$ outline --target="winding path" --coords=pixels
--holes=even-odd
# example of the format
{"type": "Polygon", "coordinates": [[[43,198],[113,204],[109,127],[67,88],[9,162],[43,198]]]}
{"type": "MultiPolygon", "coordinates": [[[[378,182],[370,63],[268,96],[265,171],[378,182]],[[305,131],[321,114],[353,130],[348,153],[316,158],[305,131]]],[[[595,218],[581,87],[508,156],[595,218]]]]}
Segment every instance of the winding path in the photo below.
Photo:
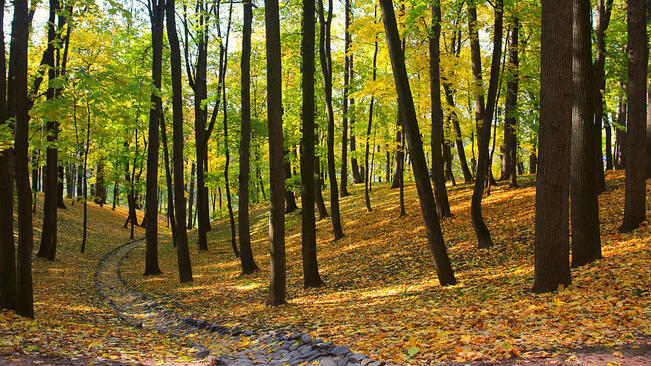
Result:
{"type": "Polygon", "coordinates": [[[336,346],[330,342],[324,342],[319,339],[313,339],[306,334],[269,331],[255,331],[245,330],[238,326],[228,327],[202,320],[182,317],[136,289],[129,287],[122,277],[121,267],[125,258],[136,248],[145,243],[143,238],[120,245],[108,253],[99,261],[95,275],[95,283],[96,291],[109,306],[113,308],[119,318],[131,325],[149,332],[158,332],[182,338],[186,335],[200,333],[203,344],[194,343],[190,345],[199,350],[196,357],[216,365],[288,365],[292,366],[319,361],[319,365],[336,366],[358,365],[363,366],[383,366],[384,362],[374,361],[364,354],[351,352],[347,347],[336,346]],[[223,354],[224,342],[232,346],[246,338],[246,349],[239,349],[229,354],[223,354]]]}

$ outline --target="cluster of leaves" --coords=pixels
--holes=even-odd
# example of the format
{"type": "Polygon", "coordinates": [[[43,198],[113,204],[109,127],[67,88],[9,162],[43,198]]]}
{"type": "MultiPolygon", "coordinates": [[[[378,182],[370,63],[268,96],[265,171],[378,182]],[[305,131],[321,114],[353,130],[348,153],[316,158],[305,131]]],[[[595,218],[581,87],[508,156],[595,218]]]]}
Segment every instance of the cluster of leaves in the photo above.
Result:
{"type": "Polygon", "coordinates": [[[302,288],[300,216],[287,215],[288,288],[290,305],[272,308],[264,304],[268,275],[267,206],[257,206],[252,211],[254,257],[263,270],[250,277],[239,277],[239,262],[231,253],[226,221],[215,224],[209,238],[210,253],[202,253],[192,248],[195,282],[188,285],[177,285],[174,250],[170,245],[162,244],[161,265],[165,275],[154,278],[141,278],[144,250],[137,252],[125,263],[124,274],[127,281],[149,294],[164,299],[177,310],[192,316],[247,326],[266,325],[307,331],[317,336],[399,364],[428,364],[436,360],[493,360],[517,356],[543,357],[581,346],[620,345],[651,335],[648,319],[650,274],[649,227],[645,226],[630,234],[619,234],[616,229],[623,213],[623,172],[607,173],[608,191],[599,196],[604,259],[573,271],[574,284],[553,294],[536,295],[529,291],[533,280],[533,231],[535,192],[531,177],[522,177],[526,187],[514,191],[498,186],[485,201],[485,214],[497,245],[489,250],[477,250],[469,217],[471,187],[465,186],[450,187],[453,218],[443,221],[443,233],[460,283],[444,289],[438,285],[429,255],[414,185],[405,187],[408,217],[398,218],[398,192],[380,184],[373,191],[374,212],[364,211],[359,186],[352,187],[353,196],[342,199],[342,214],[347,236],[336,242],[331,241],[329,221],[319,221],[317,229],[320,269],[327,287],[307,291],[302,288]]]}

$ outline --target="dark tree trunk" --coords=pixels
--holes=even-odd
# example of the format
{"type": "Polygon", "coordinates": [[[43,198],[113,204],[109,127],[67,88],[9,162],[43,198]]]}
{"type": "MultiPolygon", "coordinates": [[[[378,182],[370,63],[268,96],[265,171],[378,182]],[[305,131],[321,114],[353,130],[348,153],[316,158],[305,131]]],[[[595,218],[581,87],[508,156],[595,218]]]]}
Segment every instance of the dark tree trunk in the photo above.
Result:
{"type": "Polygon", "coordinates": [[[83,228],[82,241],[80,251],[82,254],[85,253],[86,244],[87,240],[87,224],[88,212],[87,213],[88,190],[87,173],[88,155],[90,147],[90,134],[91,116],[91,112],[90,105],[88,99],[86,101],[87,116],[86,137],[84,152],[83,169],[84,182],[83,187],[83,228]]]}
{"type": "Polygon", "coordinates": [[[150,17],[152,32],[152,79],[156,90],[151,93],[150,102],[148,134],[147,168],[146,179],[146,216],[146,246],[144,275],[156,275],[162,273],[158,263],[158,217],[157,213],[159,204],[157,195],[158,185],[159,141],[159,125],[162,118],[162,102],[159,92],[161,87],[164,17],[165,13],[164,0],[153,1],[150,17]]]}
{"type": "Polygon", "coordinates": [[[623,169],[624,167],[625,156],[624,141],[624,137],[626,128],[627,108],[627,103],[623,101],[623,97],[620,97],[619,107],[618,109],[617,122],[615,128],[615,153],[614,160],[613,164],[615,169],[623,169]]]}
{"type": "MultiPolygon", "coordinates": [[[[369,151],[370,135],[372,127],[373,116],[374,102],[375,101],[372,95],[369,108],[369,116],[367,128],[365,138],[365,158],[364,163],[365,203],[368,212],[371,212],[372,210],[369,191],[370,191],[370,176],[369,171],[371,170],[369,166],[369,151]]],[[[377,67],[378,43],[377,38],[374,43],[373,66],[372,65],[373,72],[372,77],[372,81],[375,82],[377,77],[377,67]]],[[[377,16],[374,14],[374,18],[377,16]]]]}
{"type": "Polygon", "coordinates": [[[571,153],[570,184],[571,194],[571,218],[572,236],[571,240],[572,266],[580,266],[591,262],[601,257],[601,245],[599,227],[598,190],[598,182],[594,179],[597,175],[594,157],[596,148],[593,134],[592,107],[591,61],[590,16],[590,0],[573,0],[573,60],[572,64],[573,86],[571,153]]]}
{"type": "Polygon", "coordinates": [[[8,89],[14,97],[9,99],[15,114],[15,141],[14,146],[15,168],[15,180],[17,192],[18,234],[18,245],[16,266],[16,298],[15,309],[17,314],[30,318],[34,318],[33,303],[32,271],[33,229],[29,180],[28,156],[29,146],[29,108],[27,88],[28,68],[28,49],[29,35],[28,4],[26,0],[14,0],[14,19],[12,25],[12,39],[10,55],[10,75],[8,89]]]}
{"type": "Polygon", "coordinates": [[[454,175],[452,169],[452,154],[450,146],[448,143],[444,143],[443,146],[443,158],[445,162],[445,180],[447,181],[451,181],[452,185],[456,187],[456,183],[454,175]]]}
{"type": "Polygon", "coordinates": [[[436,1],[432,3],[432,24],[430,33],[429,46],[430,59],[429,61],[430,83],[430,89],[432,110],[431,112],[432,124],[431,126],[432,178],[439,218],[446,218],[452,216],[449,203],[444,174],[444,161],[441,147],[444,141],[443,126],[443,114],[440,95],[440,48],[441,22],[441,10],[440,1],[436,1]]]}
{"type": "Polygon", "coordinates": [[[265,0],[265,22],[267,66],[267,111],[270,165],[270,213],[269,226],[271,265],[271,280],[267,300],[268,305],[280,305],[286,303],[286,266],[285,243],[284,196],[285,176],[278,174],[273,174],[284,170],[284,158],[282,116],[282,81],[280,28],[278,0],[265,0]]]}
{"type": "Polygon", "coordinates": [[[572,3],[568,1],[543,0],[542,5],[541,36],[541,109],[539,129],[539,144],[540,164],[536,182],[535,252],[534,292],[555,292],[560,285],[568,286],[571,282],[569,256],[569,187],[572,103],[572,44],[572,3]]]}
{"type": "Polygon", "coordinates": [[[404,169],[404,140],[402,134],[402,127],[400,106],[398,105],[397,109],[396,118],[396,136],[395,141],[397,146],[395,154],[395,160],[393,178],[392,182],[391,189],[398,188],[400,187],[403,176],[402,172],[404,169]]]}
{"type": "Polygon", "coordinates": [[[421,206],[421,210],[427,234],[429,246],[434,259],[436,271],[441,285],[451,285],[456,283],[451,264],[445,246],[436,209],[434,198],[427,171],[427,167],[419,131],[417,118],[409,84],[407,72],[404,60],[404,55],[401,49],[399,36],[393,6],[391,0],[380,0],[390,57],[400,105],[403,106],[403,113],[404,123],[410,150],[409,154],[411,161],[421,206]]]}
{"type": "Polygon", "coordinates": [[[512,20],[511,29],[511,34],[509,46],[509,68],[510,74],[507,84],[505,107],[505,115],[503,161],[504,161],[502,179],[508,179],[511,188],[517,187],[517,173],[516,169],[517,161],[517,150],[516,131],[518,112],[519,62],[518,52],[519,40],[519,19],[515,15],[512,20]]]}
{"type": "MultiPolygon", "coordinates": [[[[12,159],[13,150],[9,148],[0,151],[0,193],[0,308],[14,309],[16,298],[16,263],[13,224],[14,224],[13,209],[13,193],[14,189],[12,159]]],[[[7,77],[4,32],[0,36],[0,126],[7,125],[11,128],[9,117],[9,104],[7,100],[7,77]]],[[[0,15],[0,29],[4,29],[4,10],[0,15]]],[[[0,5],[3,10],[6,1],[0,0],[0,5]]]]}
{"type": "MultiPolygon", "coordinates": [[[[356,157],[351,157],[351,168],[353,179],[353,183],[358,184],[363,182],[363,177],[360,171],[358,161],[356,157]]],[[[353,131],[353,126],[355,121],[355,117],[353,112],[350,119],[350,125],[351,135],[349,139],[350,141],[350,149],[351,153],[356,152],[356,138],[352,131],[353,131]]],[[[354,109],[354,99],[351,97],[349,109],[354,109]]],[[[352,71],[352,56],[351,58],[351,73],[352,71]]]]}
{"type": "MultiPolygon", "coordinates": [[[[47,121],[46,126],[48,146],[46,150],[46,158],[44,188],[44,203],[43,220],[41,240],[39,250],[37,254],[38,257],[54,260],[56,254],[57,226],[57,157],[57,153],[56,142],[58,134],[58,126],[56,121],[47,121]]],[[[54,45],[57,31],[55,22],[56,14],[59,8],[57,0],[49,0],[49,6],[50,6],[48,23],[48,43],[44,57],[48,70],[48,74],[49,84],[46,93],[46,99],[49,101],[55,99],[55,87],[54,87],[56,75],[54,45]]]]}
{"type": "Polygon", "coordinates": [[[493,244],[490,233],[482,216],[482,202],[484,187],[489,170],[489,145],[491,125],[498,86],[499,72],[502,43],[503,9],[503,0],[497,0],[494,13],[493,51],[490,74],[490,78],[486,103],[484,105],[484,96],[481,66],[481,55],[478,35],[476,3],[468,3],[469,27],[473,76],[476,89],[475,100],[475,118],[477,125],[478,159],[471,205],[471,217],[479,248],[490,248],[493,244]]]}
{"type": "Polygon", "coordinates": [[[341,181],[340,185],[341,197],[345,197],[350,195],[347,189],[348,176],[347,161],[348,137],[348,106],[349,96],[353,74],[352,73],[352,65],[351,61],[352,55],[349,55],[351,48],[351,36],[349,31],[351,14],[350,0],[345,0],[345,26],[344,49],[345,53],[344,58],[344,84],[342,106],[342,145],[341,152],[342,156],[341,175],[341,181]]]}
{"type": "Polygon", "coordinates": [[[62,165],[58,165],[57,168],[57,176],[58,174],[57,183],[57,208],[63,209],[67,209],[66,208],[63,198],[64,188],[64,179],[65,175],[64,168],[62,165]]]}
{"type": "MultiPolygon", "coordinates": [[[[605,191],[605,177],[603,161],[602,138],[601,130],[604,113],[604,98],[602,92],[605,88],[605,62],[606,52],[605,33],[609,25],[613,0],[598,0],[597,2],[595,38],[596,42],[596,56],[594,64],[591,64],[590,77],[594,83],[591,87],[590,93],[592,113],[589,123],[594,125],[591,130],[593,141],[592,163],[594,167],[593,171],[598,180],[597,183],[597,189],[598,193],[605,191]]],[[[590,53],[590,60],[592,60],[590,53]]]]}
{"type": "Polygon", "coordinates": [[[613,165],[612,142],[612,132],[610,120],[606,119],[604,121],[604,125],[606,140],[605,146],[606,150],[606,170],[613,170],[613,165]]]}
{"type": "Polygon", "coordinates": [[[385,157],[386,161],[385,166],[385,181],[388,182],[391,180],[391,152],[388,150],[388,146],[386,146],[385,157]]]}
{"type": "Polygon", "coordinates": [[[193,228],[192,221],[193,216],[194,194],[194,179],[196,171],[196,166],[194,160],[191,165],[190,178],[188,196],[188,216],[187,229],[189,230],[193,228]]]}
{"type": "MultiPolygon", "coordinates": [[[[73,199],[74,199],[74,180],[75,176],[74,167],[75,167],[74,163],[70,162],[66,165],[65,173],[66,183],[65,189],[66,187],[66,198],[73,199]]],[[[74,200],[72,200],[70,204],[74,205],[74,200]]]]}
{"type": "Polygon", "coordinates": [[[531,152],[529,156],[529,173],[532,174],[536,174],[538,161],[535,150],[531,152]]]}
{"type": "Polygon", "coordinates": [[[173,245],[176,246],[176,225],[174,203],[174,196],[172,176],[170,165],[166,125],[164,115],[160,119],[161,141],[163,146],[163,150],[165,163],[165,171],[167,190],[167,214],[169,219],[173,240],[173,245]]]}
{"type": "MultiPolygon", "coordinates": [[[[319,215],[318,219],[319,221],[328,217],[328,213],[325,204],[322,192],[322,183],[321,166],[319,157],[315,155],[314,169],[315,167],[315,200],[319,215]]],[[[315,138],[315,145],[317,144],[317,140],[315,138]]]]}
{"type": "Polygon", "coordinates": [[[117,181],[117,179],[114,183],[113,192],[113,199],[112,210],[114,211],[116,207],[119,203],[118,204],[119,194],[119,185],[117,181]]]}
{"type": "Polygon", "coordinates": [[[180,283],[191,282],[193,279],[187,237],[185,217],[185,204],[183,188],[184,187],[183,148],[183,109],[181,76],[181,56],[178,37],[176,29],[175,12],[175,0],[168,0],[166,4],[166,17],[167,33],[170,47],[172,87],[173,97],[172,96],[173,116],[173,148],[175,203],[177,231],[176,239],[177,257],[180,283]]]}
{"type": "Polygon", "coordinates": [[[243,27],[240,83],[241,89],[241,134],[239,151],[240,155],[239,176],[239,205],[238,216],[240,251],[240,258],[242,270],[242,274],[249,274],[255,272],[258,268],[254,260],[251,247],[249,209],[250,143],[250,68],[252,21],[253,16],[252,11],[252,0],[245,0],[243,3],[243,27]]]}
{"type": "Polygon", "coordinates": [[[627,97],[628,106],[627,111],[627,120],[625,140],[625,155],[626,183],[624,216],[620,231],[629,232],[639,227],[641,223],[645,219],[646,207],[646,134],[645,128],[647,100],[646,89],[648,53],[646,26],[645,5],[644,0],[628,0],[627,17],[628,39],[628,68],[627,97]]]}
{"type": "MultiPolygon", "coordinates": [[[[314,63],[315,53],[315,22],[314,18],[315,8],[315,2],[311,0],[302,0],[303,7],[302,67],[303,71],[301,83],[302,95],[302,113],[303,119],[301,165],[302,195],[302,257],[304,281],[304,288],[319,287],[324,284],[320,276],[318,268],[315,213],[315,192],[321,189],[316,186],[315,179],[315,105],[315,96],[314,79],[315,67],[314,63]]],[[[348,86],[345,84],[344,95],[344,109],[347,105],[347,98],[348,86]]],[[[342,168],[342,188],[344,188],[344,176],[345,158],[342,168]]],[[[349,0],[346,0],[346,19],[348,22],[349,0]]],[[[347,43],[349,39],[348,29],[346,30],[347,43]]],[[[347,149],[344,142],[343,150],[347,149]]],[[[345,64],[348,66],[348,56],[345,64]]],[[[347,76],[348,70],[344,70],[347,76]]]]}
{"type": "MultiPolygon", "coordinates": [[[[286,185],[285,190],[285,214],[290,213],[298,209],[298,208],[292,187],[287,187],[286,185]]],[[[291,164],[288,157],[289,153],[288,151],[285,151],[285,161],[284,168],[285,176],[286,180],[292,180],[292,173],[291,164]]]]}
{"type": "Polygon", "coordinates": [[[328,123],[327,128],[327,164],[330,187],[330,195],[331,215],[334,237],[334,241],[344,237],[344,233],[342,227],[339,206],[339,197],[336,177],[336,173],[334,149],[334,115],[332,97],[332,69],[330,31],[333,8],[332,0],[328,0],[328,11],[327,16],[324,11],[323,0],[318,0],[319,8],[319,20],[320,25],[319,52],[324,84],[324,89],[327,119],[328,123]]]}
{"type": "MultiPolygon", "coordinates": [[[[651,104],[651,84],[650,82],[647,91],[647,109],[646,132],[646,179],[651,178],[651,108],[649,107],[651,104]]],[[[650,14],[651,10],[647,9],[650,14]]]]}

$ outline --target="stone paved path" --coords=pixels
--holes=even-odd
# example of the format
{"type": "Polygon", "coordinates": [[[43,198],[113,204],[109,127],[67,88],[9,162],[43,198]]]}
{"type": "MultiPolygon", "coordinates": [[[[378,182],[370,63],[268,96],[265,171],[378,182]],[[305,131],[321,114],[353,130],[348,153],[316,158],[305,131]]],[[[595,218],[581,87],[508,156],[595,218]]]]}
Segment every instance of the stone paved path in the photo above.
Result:
{"type": "Polygon", "coordinates": [[[145,243],[143,238],[119,246],[110,252],[99,262],[95,275],[95,284],[97,292],[116,312],[122,320],[144,331],[163,333],[179,337],[199,333],[202,344],[190,344],[199,351],[196,356],[215,365],[288,365],[294,366],[305,363],[313,363],[318,361],[320,365],[333,366],[359,365],[364,366],[383,366],[384,362],[371,360],[367,355],[352,352],[347,348],[317,339],[313,339],[306,334],[268,330],[264,331],[247,330],[239,326],[228,327],[200,319],[184,318],[139,291],[128,286],[121,276],[121,267],[124,260],[134,248],[145,243]],[[247,349],[240,349],[229,354],[218,354],[225,349],[224,343],[236,344],[244,337],[249,340],[247,349]]]}

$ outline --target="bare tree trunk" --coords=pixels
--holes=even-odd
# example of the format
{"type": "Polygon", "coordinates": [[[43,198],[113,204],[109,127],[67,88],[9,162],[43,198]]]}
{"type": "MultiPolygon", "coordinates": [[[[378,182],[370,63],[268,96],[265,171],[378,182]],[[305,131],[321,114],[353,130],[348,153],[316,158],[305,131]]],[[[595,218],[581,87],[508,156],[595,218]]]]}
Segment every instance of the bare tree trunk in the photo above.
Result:
{"type": "Polygon", "coordinates": [[[573,0],[573,59],[572,66],[573,84],[572,88],[573,92],[570,183],[571,193],[571,218],[572,236],[571,240],[572,266],[580,266],[591,262],[601,257],[601,244],[599,227],[598,184],[595,180],[597,166],[594,162],[595,150],[593,115],[592,78],[591,45],[590,0],[573,0]]]}
{"type": "Polygon", "coordinates": [[[403,108],[404,123],[410,150],[409,154],[420,200],[422,214],[428,238],[429,247],[434,259],[436,270],[440,284],[444,286],[456,284],[456,280],[446,250],[441,231],[439,220],[435,212],[436,208],[433,194],[427,171],[427,167],[419,131],[417,118],[409,84],[403,53],[401,49],[399,36],[392,1],[390,0],[380,0],[393,72],[400,104],[403,108]]]}
{"type": "Polygon", "coordinates": [[[540,158],[536,186],[535,251],[534,292],[555,292],[561,285],[568,286],[571,282],[569,256],[569,189],[572,101],[572,46],[568,40],[572,38],[572,2],[560,0],[542,0],[541,38],[541,108],[539,134],[539,150],[540,158]]]}
{"type": "Polygon", "coordinates": [[[344,58],[344,84],[342,106],[342,111],[343,115],[342,120],[342,145],[341,152],[342,156],[341,175],[341,181],[340,185],[341,197],[345,197],[350,195],[347,189],[348,174],[347,165],[348,131],[348,107],[349,95],[353,76],[351,59],[353,55],[348,55],[351,51],[351,36],[349,31],[351,14],[350,0],[345,0],[345,22],[344,49],[345,53],[344,58]]]}
{"type": "Polygon", "coordinates": [[[628,103],[627,114],[627,125],[625,139],[625,152],[626,186],[624,216],[622,224],[619,230],[623,232],[629,232],[638,228],[645,218],[646,210],[646,133],[645,129],[647,100],[646,89],[648,57],[648,48],[646,28],[645,4],[643,0],[628,0],[627,16],[628,36],[628,68],[627,99],[628,103]]]}
{"type": "Polygon", "coordinates": [[[282,128],[282,82],[280,28],[278,0],[265,0],[265,23],[266,37],[268,106],[267,111],[270,164],[270,212],[269,229],[271,249],[271,281],[267,299],[267,303],[274,306],[286,303],[286,268],[285,245],[284,195],[284,176],[276,173],[284,170],[283,126],[282,128]]]}
{"type": "Polygon", "coordinates": [[[180,283],[192,282],[193,278],[187,238],[185,215],[185,204],[183,188],[184,173],[183,162],[183,109],[181,75],[181,57],[178,36],[176,31],[175,10],[175,0],[168,0],[166,4],[167,32],[170,48],[171,62],[173,117],[173,148],[175,203],[177,231],[176,239],[177,257],[180,283]]]}
{"type": "Polygon", "coordinates": [[[517,161],[517,148],[516,133],[518,114],[519,60],[518,54],[519,40],[519,20],[516,14],[512,19],[510,43],[509,46],[509,67],[511,75],[507,84],[505,109],[504,144],[504,172],[503,179],[508,179],[511,188],[515,188],[518,186],[517,181],[517,173],[516,169],[517,161]]]}
{"type": "Polygon", "coordinates": [[[254,260],[251,247],[249,209],[250,141],[250,67],[251,45],[252,21],[253,17],[252,8],[252,0],[245,0],[243,3],[243,27],[240,83],[241,89],[241,124],[239,182],[239,205],[238,216],[240,251],[240,259],[242,270],[242,274],[249,274],[255,272],[258,268],[254,260]]]}
{"type": "MultiPolygon", "coordinates": [[[[370,135],[372,127],[373,116],[374,98],[372,95],[369,108],[369,116],[365,139],[365,159],[364,168],[365,198],[365,203],[367,211],[371,212],[372,210],[369,193],[370,189],[370,176],[369,171],[371,170],[369,166],[369,149],[370,135]]],[[[378,43],[377,36],[374,43],[373,66],[373,72],[372,81],[375,82],[377,77],[377,67],[378,43]]],[[[377,16],[375,13],[374,18],[377,16]]]]}
{"type": "Polygon", "coordinates": [[[334,237],[334,241],[344,237],[344,233],[342,227],[339,206],[339,198],[336,174],[334,148],[334,114],[332,102],[332,64],[330,47],[330,33],[333,8],[332,0],[328,0],[328,10],[327,17],[324,11],[323,0],[318,0],[319,7],[320,33],[319,51],[324,84],[326,111],[328,124],[327,131],[327,161],[330,189],[330,203],[331,215],[334,237]]]}

